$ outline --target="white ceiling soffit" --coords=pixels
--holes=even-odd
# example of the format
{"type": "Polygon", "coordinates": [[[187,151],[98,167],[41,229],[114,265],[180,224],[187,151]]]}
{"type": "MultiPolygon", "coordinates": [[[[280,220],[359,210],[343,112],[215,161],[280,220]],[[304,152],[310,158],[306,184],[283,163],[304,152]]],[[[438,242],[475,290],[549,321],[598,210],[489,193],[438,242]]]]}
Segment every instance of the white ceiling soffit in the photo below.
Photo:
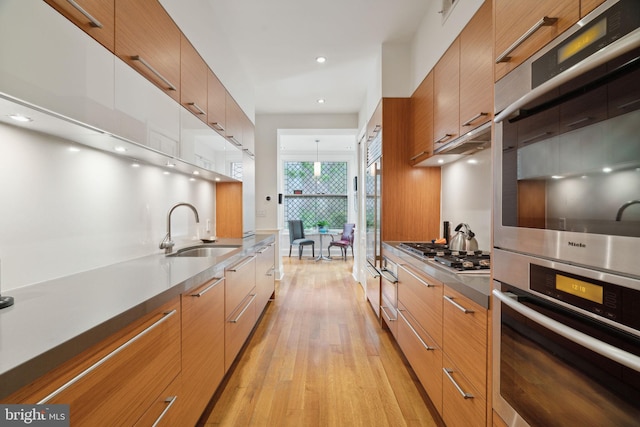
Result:
{"type": "Polygon", "coordinates": [[[256,113],[357,113],[364,103],[367,83],[371,81],[383,42],[410,42],[432,0],[207,0],[185,1],[179,0],[160,0],[188,36],[194,33],[193,43],[222,81],[235,79],[231,64],[239,64],[253,86],[256,113]],[[228,43],[217,52],[224,52],[227,48],[236,58],[225,63],[209,52],[215,51],[210,44],[228,43]],[[319,65],[314,59],[325,55],[327,62],[319,65]],[[327,100],[323,105],[316,102],[321,98],[327,100]]]}
{"type": "Polygon", "coordinates": [[[293,129],[291,130],[283,129],[278,130],[279,140],[280,153],[318,152],[354,152],[356,145],[356,130],[350,130],[340,129],[334,130],[324,129],[320,130],[308,129],[293,129]]]}

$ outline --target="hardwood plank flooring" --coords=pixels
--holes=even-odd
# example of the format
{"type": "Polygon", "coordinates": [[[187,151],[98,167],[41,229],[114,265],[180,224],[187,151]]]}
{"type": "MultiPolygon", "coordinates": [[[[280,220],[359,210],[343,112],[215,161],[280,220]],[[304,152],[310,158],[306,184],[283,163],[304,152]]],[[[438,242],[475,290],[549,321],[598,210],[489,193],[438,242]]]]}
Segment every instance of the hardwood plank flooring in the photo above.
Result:
{"type": "Polygon", "coordinates": [[[383,330],[365,299],[362,287],[351,277],[352,262],[335,259],[331,262],[315,262],[308,258],[284,257],[284,279],[276,284],[276,298],[268,306],[253,335],[200,420],[199,426],[438,426],[442,425],[423,390],[388,331],[383,330]]]}

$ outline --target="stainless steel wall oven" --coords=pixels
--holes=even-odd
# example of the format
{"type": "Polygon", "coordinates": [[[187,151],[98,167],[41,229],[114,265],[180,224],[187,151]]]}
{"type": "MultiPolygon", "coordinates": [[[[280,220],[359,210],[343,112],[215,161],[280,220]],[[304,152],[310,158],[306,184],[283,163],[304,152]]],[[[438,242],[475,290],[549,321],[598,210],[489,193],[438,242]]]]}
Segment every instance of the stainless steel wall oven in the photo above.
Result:
{"type": "Polygon", "coordinates": [[[493,335],[493,408],[509,426],[636,426],[640,419],[640,187],[640,2],[636,0],[608,0],[562,35],[496,83],[494,164],[493,335]]]}

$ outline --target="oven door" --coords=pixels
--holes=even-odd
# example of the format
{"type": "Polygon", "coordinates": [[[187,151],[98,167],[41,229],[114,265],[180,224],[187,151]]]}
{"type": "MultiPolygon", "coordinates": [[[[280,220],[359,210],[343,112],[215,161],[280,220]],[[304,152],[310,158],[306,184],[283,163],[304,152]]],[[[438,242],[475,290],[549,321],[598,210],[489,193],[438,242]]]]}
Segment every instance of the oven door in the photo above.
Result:
{"type": "MultiPolygon", "coordinates": [[[[563,426],[637,426],[640,419],[640,331],[620,325],[525,288],[521,282],[529,280],[526,266],[520,264],[517,259],[512,259],[512,267],[503,267],[498,274],[502,281],[494,280],[493,332],[493,408],[508,426],[540,426],[544,427],[563,426]]],[[[558,263],[540,260],[539,266],[559,268],[558,263]]],[[[640,299],[636,297],[631,300],[630,310],[638,310],[640,299]]],[[[578,267],[567,266],[567,272],[577,273],[578,267]]],[[[634,294],[638,293],[638,281],[634,281],[634,294]]],[[[602,277],[601,273],[593,272],[593,276],[602,277]]]]}
{"type": "Polygon", "coordinates": [[[633,0],[609,1],[602,6],[496,84],[496,120],[494,156],[495,173],[494,182],[494,246],[500,248],[640,277],[636,248],[640,246],[640,86],[640,3],[633,0]],[[619,39],[616,24],[626,28],[619,39]]]}

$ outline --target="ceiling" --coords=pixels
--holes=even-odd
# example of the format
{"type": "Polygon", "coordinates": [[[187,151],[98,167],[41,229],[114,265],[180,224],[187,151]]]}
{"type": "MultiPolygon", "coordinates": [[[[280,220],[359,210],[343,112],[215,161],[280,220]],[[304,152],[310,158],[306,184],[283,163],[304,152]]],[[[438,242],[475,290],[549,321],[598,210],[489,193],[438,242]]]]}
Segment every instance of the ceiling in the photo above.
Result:
{"type": "Polygon", "coordinates": [[[205,18],[199,14],[208,13],[206,19],[218,34],[223,34],[232,53],[253,87],[256,113],[358,113],[364,105],[367,85],[374,78],[382,43],[410,41],[426,12],[429,3],[436,0],[235,0],[200,0],[191,3],[188,9],[182,4],[178,6],[181,19],[201,25],[205,18]],[[328,58],[323,65],[316,62],[318,55],[328,58]],[[321,98],[327,100],[323,105],[316,102],[321,98]]]}

